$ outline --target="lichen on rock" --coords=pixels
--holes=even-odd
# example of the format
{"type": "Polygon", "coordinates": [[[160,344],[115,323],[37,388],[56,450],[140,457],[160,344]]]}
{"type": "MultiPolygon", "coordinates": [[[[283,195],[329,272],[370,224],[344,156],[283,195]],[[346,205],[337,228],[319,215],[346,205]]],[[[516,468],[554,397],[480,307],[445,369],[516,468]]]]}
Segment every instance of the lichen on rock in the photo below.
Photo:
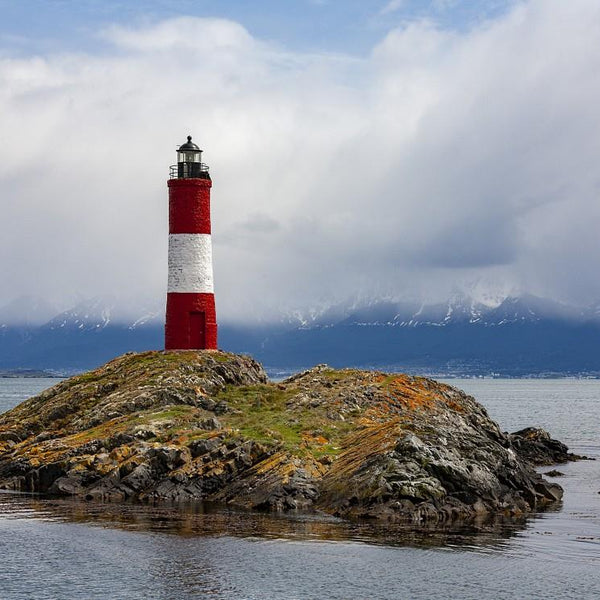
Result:
{"type": "MultiPolygon", "coordinates": [[[[128,353],[91,372],[68,379],[0,416],[0,488],[19,491],[77,496],[89,499],[165,501],[201,500],[269,510],[315,509],[343,517],[365,517],[416,522],[468,519],[495,514],[526,514],[560,500],[563,489],[539,476],[519,449],[532,447],[522,439],[502,433],[481,405],[458,389],[424,378],[352,369],[334,370],[323,364],[278,383],[269,383],[263,368],[250,357],[214,351],[128,353]]],[[[554,450],[560,447],[545,440],[545,446],[554,450]]]]}

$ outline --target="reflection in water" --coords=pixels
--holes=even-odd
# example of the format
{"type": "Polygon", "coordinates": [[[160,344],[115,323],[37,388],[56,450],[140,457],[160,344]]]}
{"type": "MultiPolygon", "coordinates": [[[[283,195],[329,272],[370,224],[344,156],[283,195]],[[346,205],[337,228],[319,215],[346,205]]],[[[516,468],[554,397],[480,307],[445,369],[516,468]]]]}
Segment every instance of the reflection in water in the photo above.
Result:
{"type": "Polygon", "coordinates": [[[469,526],[412,529],[406,526],[361,522],[347,522],[324,515],[298,514],[274,515],[193,504],[169,507],[134,504],[109,504],[0,493],[0,598],[10,600],[137,598],[165,600],[192,598],[263,600],[328,599],[332,600],[448,597],[492,600],[557,597],[580,600],[600,583],[599,571],[589,567],[599,562],[600,528],[585,526],[588,548],[582,553],[579,524],[563,511],[546,513],[527,520],[502,520],[469,526]]]}
{"type": "Polygon", "coordinates": [[[439,546],[477,548],[481,551],[501,550],[508,539],[526,528],[526,518],[499,517],[466,524],[437,525],[431,524],[416,526],[408,524],[382,523],[368,521],[350,522],[323,514],[306,513],[280,514],[254,512],[196,503],[169,505],[154,505],[134,503],[111,503],[89,502],[83,500],[47,498],[11,493],[0,493],[0,513],[5,518],[29,518],[48,521],[92,524],[132,531],[173,534],[180,536],[230,537],[307,541],[349,541],[391,546],[434,547],[439,546]]]}

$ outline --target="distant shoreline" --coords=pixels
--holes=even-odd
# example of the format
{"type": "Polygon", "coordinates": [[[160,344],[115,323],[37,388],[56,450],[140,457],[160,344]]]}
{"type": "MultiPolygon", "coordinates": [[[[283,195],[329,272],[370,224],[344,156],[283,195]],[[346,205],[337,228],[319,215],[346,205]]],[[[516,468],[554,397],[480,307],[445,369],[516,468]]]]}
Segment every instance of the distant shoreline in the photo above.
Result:
{"type": "Polygon", "coordinates": [[[52,372],[36,370],[8,370],[6,371],[0,371],[0,379],[34,378],[64,378],[64,375],[59,374],[52,372]]]}
{"type": "MultiPolygon", "coordinates": [[[[600,379],[600,373],[594,372],[568,373],[555,372],[519,374],[501,373],[445,372],[429,372],[421,368],[414,369],[397,367],[388,365],[371,365],[360,365],[355,368],[398,373],[408,373],[414,376],[420,376],[438,380],[467,379],[515,379],[548,380],[552,379],[595,380],[600,379]]],[[[0,370],[0,379],[17,379],[22,378],[35,379],[47,378],[62,379],[82,373],[86,370],[73,369],[57,370],[50,371],[33,369],[0,370]]],[[[265,366],[265,371],[271,381],[278,382],[306,370],[304,366],[285,368],[286,369],[265,366]]]]}

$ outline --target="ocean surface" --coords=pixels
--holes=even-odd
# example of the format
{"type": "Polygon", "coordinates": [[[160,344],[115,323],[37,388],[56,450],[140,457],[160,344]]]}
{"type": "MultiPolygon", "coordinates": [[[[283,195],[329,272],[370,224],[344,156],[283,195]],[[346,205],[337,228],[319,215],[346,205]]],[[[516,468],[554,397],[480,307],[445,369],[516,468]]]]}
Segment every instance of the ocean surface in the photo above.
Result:
{"type": "MultiPolygon", "coordinates": [[[[506,599],[594,599],[600,597],[600,460],[571,463],[557,467],[565,476],[556,479],[566,490],[561,508],[494,528],[434,529],[415,531],[366,523],[346,523],[329,517],[300,515],[273,516],[192,505],[173,507],[105,504],[35,498],[23,495],[0,494],[0,599],[183,599],[187,598],[242,599],[506,599]]],[[[447,382],[475,396],[507,432],[530,426],[541,426],[569,445],[572,451],[600,459],[600,380],[540,380],[454,379],[447,382]]],[[[49,379],[0,379],[0,413],[57,381],[49,379]]]]}

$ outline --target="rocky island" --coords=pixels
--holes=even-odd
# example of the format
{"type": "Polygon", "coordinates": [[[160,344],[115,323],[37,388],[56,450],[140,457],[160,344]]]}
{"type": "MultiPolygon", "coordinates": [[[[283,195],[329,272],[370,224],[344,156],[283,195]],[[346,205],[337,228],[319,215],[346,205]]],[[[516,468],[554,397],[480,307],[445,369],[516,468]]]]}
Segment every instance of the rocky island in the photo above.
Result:
{"type": "Polygon", "coordinates": [[[207,501],[254,509],[281,510],[302,509],[317,510],[341,517],[364,517],[418,523],[468,519],[490,515],[522,515],[560,501],[562,488],[537,474],[533,465],[569,460],[568,449],[541,430],[527,429],[512,435],[501,432],[480,404],[460,390],[425,378],[351,369],[335,370],[323,364],[278,383],[270,383],[262,367],[250,357],[214,351],[128,353],[93,371],[70,378],[0,416],[0,489],[70,496],[108,501],[207,501]]]}

